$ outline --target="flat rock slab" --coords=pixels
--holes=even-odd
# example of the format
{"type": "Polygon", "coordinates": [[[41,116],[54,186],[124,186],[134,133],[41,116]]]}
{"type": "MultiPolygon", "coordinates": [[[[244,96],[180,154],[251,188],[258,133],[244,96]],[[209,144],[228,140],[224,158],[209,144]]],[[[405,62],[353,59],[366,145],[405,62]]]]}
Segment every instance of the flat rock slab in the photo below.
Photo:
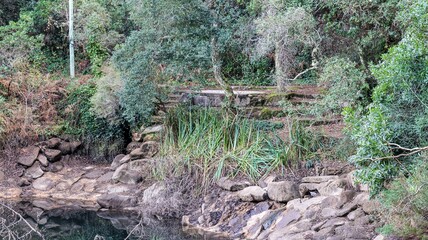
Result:
{"type": "Polygon", "coordinates": [[[83,175],[84,178],[93,179],[95,179],[101,177],[105,172],[105,170],[99,169],[95,169],[83,175]]]}
{"type": "Polygon", "coordinates": [[[112,209],[119,209],[127,207],[131,207],[136,206],[138,201],[136,197],[119,195],[113,194],[105,194],[101,196],[97,199],[97,203],[103,208],[112,209]]]}
{"type": "Polygon", "coordinates": [[[34,181],[32,185],[34,189],[40,190],[43,191],[47,191],[51,189],[55,186],[55,182],[51,179],[44,177],[43,178],[39,178],[34,181]]]}
{"type": "Polygon", "coordinates": [[[40,148],[36,146],[32,146],[28,147],[21,149],[20,157],[18,159],[18,163],[25,166],[29,167],[33,165],[39,154],[40,148]]]}
{"type": "Polygon", "coordinates": [[[339,177],[334,175],[335,176],[314,176],[306,177],[302,178],[302,183],[320,183],[327,182],[331,180],[335,180],[340,178],[339,177]]]}

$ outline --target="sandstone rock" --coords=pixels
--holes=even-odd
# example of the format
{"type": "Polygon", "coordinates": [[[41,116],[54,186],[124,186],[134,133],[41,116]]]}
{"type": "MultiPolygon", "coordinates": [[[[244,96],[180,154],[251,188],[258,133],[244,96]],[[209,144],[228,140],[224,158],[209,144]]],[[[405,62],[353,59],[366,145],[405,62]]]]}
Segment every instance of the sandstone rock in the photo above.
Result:
{"type": "Polygon", "coordinates": [[[106,183],[110,181],[111,181],[111,180],[113,176],[114,172],[108,172],[98,178],[96,181],[99,183],[106,183]]]}
{"type": "Polygon", "coordinates": [[[61,156],[61,152],[60,150],[52,149],[45,149],[44,152],[45,155],[50,162],[55,162],[59,160],[60,160],[61,156]]]}
{"type": "Polygon", "coordinates": [[[41,166],[43,167],[41,167],[43,171],[48,172],[50,172],[55,173],[60,171],[64,168],[64,164],[61,162],[54,162],[50,164],[46,167],[41,166]]]}
{"type": "Polygon", "coordinates": [[[229,191],[239,191],[251,185],[248,181],[233,181],[226,177],[222,177],[224,178],[220,178],[217,182],[217,185],[223,189],[229,191]]]}
{"type": "Polygon", "coordinates": [[[39,154],[37,158],[37,159],[40,163],[42,166],[47,167],[49,165],[49,161],[48,161],[46,156],[42,154],[39,154]]]}
{"type": "Polygon", "coordinates": [[[250,202],[257,202],[264,201],[267,197],[267,193],[265,190],[258,186],[249,186],[251,187],[247,187],[240,191],[238,193],[239,198],[243,201],[250,202]]]}
{"type": "Polygon", "coordinates": [[[32,185],[35,189],[43,191],[47,191],[53,188],[55,185],[54,181],[48,178],[39,178],[35,180],[32,185]]]}
{"type": "Polygon", "coordinates": [[[311,176],[302,178],[302,183],[321,183],[339,179],[339,177],[334,175],[335,176],[311,176]]]}
{"type": "Polygon", "coordinates": [[[341,194],[345,189],[347,185],[347,181],[344,179],[339,179],[335,180],[331,180],[324,184],[321,184],[319,189],[318,190],[321,195],[325,196],[334,195],[332,196],[337,196],[341,194]]]}
{"type": "Polygon", "coordinates": [[[320,196],[316,197],[307,199],[300,199],[302,198],[295,199],[288,201],[287,205],[287,209],[293,209],[297,210],[302,213],[303,213],[309,209],[311,207],[316,205],[320,205],[326,198],[325,196],[320,196]]]}
{"type": "Polygon", "coordinates": [[[116,156],[113,161],[110,168],[113,170],[114,170],[118,169],[116,168],[120,166],[120,160],[124,158],[125,156],[124,154],[120,154],[116,156]]]}
{"type": "Polygon", "coordinates": [[[40,164],[39,162],[35,162],[31,167],[27,169],[24,175],[25,177],[29,178],[36,179],[40,177],[44,174],[43,170],[40,168],[40,164]]]}
{"type": "Polygon", "coordinates": [[[53,138],[49,139],[49,140],[44,143],[46,143],[46,147],[52,149],[56,149],[60,144],[62,140],[59,138],[53,138]]]}
{"type": "Polygon", "coordinates": [[[115,182],[119,182],[127,184],[136,184],[142,181],[143,179],[142,175],[139,172],[131,170],[128,170],[128,164],[124,164],[117,168],[112,177],[112,180],[115,182]]]}
{"type": "Polygon", "coordinates": [[[351,212],[347,215],[347,218],[352,221],[365,215],[364,211],[360,208],[357,209],[351,212]]]}
{"type": "Polygon", "coordinates": [[[385,240],[385,237],[381,234],[377,236],[372,240],[385,240]]]}
{"type": "Polygon", "coordinates": [[[144,135],[154,134],[159,133],[163,131],[164,127],[163,125],[154,125],[156,126],[152,126],[144,129],[145,130],[141,133],[144,135]]]}
{"type": "Polygon", "coordinates": [[[287,202],[293,199],[298,198],[299,198],[300,195],[298,190],[298,186],[294,182],[286,181],[283,181],[279,182],[273,182],[269,184],[267,188],[268,196],[271,199],[278,202],[287,202]]]}
{"type": "Polygon", "coordinates": [[[20,198],[22,193],[22,189],[18,187],[8,188],[4,188],[0,187],[0,199],[18,199],[20,198]]]}
{"type": "Polygon", "coordinates": [[[363,203],[362,206],[363,211],[367,214],[372,214],[376,212],[380,209],[380,204],[375,200],[370,200],[363,203]]]}
{"type": "Polygon", "coordinates": [[[159,149],[159,145],[157,142],[151,141],[150,142],[146,142],[141,145],[141,147],[134,150],[130,153],[131,159],[139,159],[150,158],[154,156],[158,153],[159,149]]]}
{"type": "Polygon", "coordinates": [[[29,167],[32,166],[36,159],[39,154],[40,148],[36,146],[31,146],[29,147],[28,147],[21,149],[20,157],[18,159],[18,163],[25,166],[29,167]]]}
{"type": "Polygon", "coordinates": [[[336,235],[343,237],[343,239],[371,239],[370,234],[370,229],[367,228],[367,227],[351,225],[352,224],[346,224],[342,226],[340,226],[335,229],[336,235]]]}
{"type": "Polygon", "coordinates": [[[80,146],[82,142],[76,141],[73,142],[61,142],[61,143],[58,147],[58,148],[61,152],[62,155],[66,155],[74,153],[80,146]]]}
{"type": "Polygon", "coordinates": [[[102,208],[111,209],[121,209],[127,207],[133,207],[137,205],[137,198],[132,196],[125,196],[113,194],[104,194],[99,197],[98,196],[97,202],[102,208]]]}
{"type": "Polygon", "coordinates": [[[140,142],[132,142],[128,144],[126,148],[126,151],[128,154],[134,150],[138,148],[141,148],[139,147],[143,144],[140,142]]]}

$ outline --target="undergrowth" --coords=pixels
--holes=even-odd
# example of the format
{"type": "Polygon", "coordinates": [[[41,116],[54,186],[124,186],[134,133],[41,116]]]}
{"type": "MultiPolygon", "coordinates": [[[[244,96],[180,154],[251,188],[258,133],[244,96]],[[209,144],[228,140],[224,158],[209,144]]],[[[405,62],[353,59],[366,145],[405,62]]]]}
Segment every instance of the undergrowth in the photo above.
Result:
{"type": "Polygon", "coordinates": [[[312,141],[312,137],[303,127],[296,123],[290,123],[291,130],[287,141],[281,139],[273,132],[267,129],[261,124],[253,120],[221,111],[209,109],[179,107],[171,111],[167,115],[165,123],[166,128],[164,134],[162,148],[162,155],[176,160],[165,161],[166,165],[160,167],[158,174],[165,177],[165,171],[173,171],[172,175],[179,175],[188,169],[199,176],[203,186],[207,186],[214,180],[224,176],[244,176],[255,180],[272,171],[284,167],[296,166],[306,155],[316,151],[317,144],[312,141]]]}

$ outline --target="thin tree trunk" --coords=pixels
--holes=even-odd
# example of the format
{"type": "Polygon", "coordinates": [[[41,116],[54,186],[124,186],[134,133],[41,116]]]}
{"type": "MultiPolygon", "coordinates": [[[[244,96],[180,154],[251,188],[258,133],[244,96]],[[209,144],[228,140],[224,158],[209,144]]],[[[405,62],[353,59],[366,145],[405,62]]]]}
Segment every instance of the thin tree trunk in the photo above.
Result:
{"type": "Polygon", "coordinates": [[[213,37],[211,41],[211,45],[212,49],[211,55],[213,68],[214,77],[217,82],[220,86],[225,92],[226,107],[229,109],[233,109],[234,108],[234,104],[235,96],[231,87],[227,82],[225,82],[222,76],[221,69],[221,63],[219,59],[217,45],[217,41],[215,37],[213,37]]]}

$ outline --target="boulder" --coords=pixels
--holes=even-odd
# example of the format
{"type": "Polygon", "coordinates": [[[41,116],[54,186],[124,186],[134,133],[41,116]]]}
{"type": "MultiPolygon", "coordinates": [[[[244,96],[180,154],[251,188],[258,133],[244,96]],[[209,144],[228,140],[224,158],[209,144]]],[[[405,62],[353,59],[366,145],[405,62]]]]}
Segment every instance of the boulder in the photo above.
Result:
{"type": "Polygon", "coordinates": [[[20,156],[18,159],[18,163],[25,166],[29,167],[33,165],[39,154],[40,148],[36,146],[32,146],[28,147],[21,149],[20,156]]]}
{"type": "Polygon", "coordinates": [[[267,197],[267,193],[265,190],[258,186],[249,186],[251,187],[247,187],[240,191],[238,193],[239,198],[243,201],[250,202],[257,202],[264,201],[267,197]]]}
{"type": "Polygon", "coordinates": [[[42,166],[47,167],[49,165],[49,161],[48,161],[46,156],[42,154],[39,154],[37,158],[37,159],[40,163],[42,166]]]}
{"type": "Polygon", "coordinates": [[[52,149],[56,149],[60,144],[62,140],[59,138],[53,138],[49,139],[49,140],[44,143],[46,143],[46,147],[52,149]]]}
{"type": "Polygon", "coordinates": [[[45,155],[50,162],[55,162],[61,159],[61,152],[60,150],[52,149],[45,149],[44,152],[45,155]]]}
{"type": "Polygon", "coordinates": [[[335,180],[331,180],[326,183],[320,184],[318,191],[321,195],[326,196],[332,195],[333,196],[338,196],[342,194],[345,190],[348,184],[347,180],[345,179],[337,179],[335,180]]]}
{"type": "Polygon", "coordinates": [[[98,196],[97,202],[102,208],[111,209],[120,209],[128,207],[133,207],[137,205],[137,198],[132,196],[126,196],[114,194],[104,194],[99,197],[98,196]]]}
{"type": "Polygon", "coordinates": [[[53,188],[55,185],[54,181],[48,178],[44,177],[45,178],[39,178],[34,181],[32,185],[35,189],[43,191],[47,191],[53,188]]]}
{"type": "Polygon", "coordinates": [[[50,172],[55,173],[60,171],[64,168],[64,164],[61,162],[55,162],[50,164],[46,167],[41,166],[43,167],[41,167],[43,171],[48,172],[50,172]]]}
{"type": "Polygon", "coordinates": [[[43,170],[40,168],[40,164],[39,162],[35,162],[31,167],[27,169],[24,175],[25,177],[29,178],[36,179],[40,177],[44,174],[43,170]]]}
{"type": "Polygon", "coordinates": [[[134,150],[130,153],[131,160],[132,159],[138,159],[151,158],[157,154],[159,150],[159,143],[152,141],[148,142],[146,142],[141,145],[141,147],[134,150]]]}
{"type": "Polygon", "coordinates": [[[310,177],[306,177],[302,178],[302,183],[320,183],[327,182],[331,180],[335,180],[340,178],[337,176],[308,176],[310,177]]]}
{"type": "Polygon", "coordinates": [[[289,181],[281,181],[279,182],[273,182],[269,183],[267,188],[268,196],[271,199],[278,202],[287,202],[293,199],[301,197],[300,196],[300,195],[297,184],[293,182],[289,181]]]}
{"type": "Polygon", "coordinates": [[[118,166],[119,168],[120,164],[120,160],[124,158],[125,156],[124,154],[120,154],[118,155],[114,158],[112,163],[110,167],[112,170],[116,170],[118,166]]]}
{"type": "Polygon", "coordinates": [[[156,126],[152,126],[144,129],[144,132],[143,130],[142,135],[146,135],[159,133],[163,131],[164,128],[163,125],[154,125],[156,126]]]}
{"type": "Polygon", "coordinates": [[[217,182],[217,185],[223,189],[229,191],[238,191],[242,190],[247,187],[251,185],[250,182],[246,181],[233,181],[226,177],[222,177],[224,178],[220,178],[217,182]]]}
{"type": "Polygon", "coordinates": [[[82,142],[76,141],[73,142],[61,142],[61,143],[58,147],[59,150],[61,151],[62,155],[66,155],[74,153],[80,146],[82,142]]]}
{"type": "Polygon", "coordinates": [[[134,150],[141,147],[142,143],[140,142],[132,142],[128,144],[126,148],[126,153],[128,153],[128,154],[134,150]]]}
{"type": "Polygon", "coordinates": [[[124,164],[117,168],[113,174],[112,179],[115,182],[119,182],[127,184],[136,184],[142,181],[143,180],[143,176],[138,172],[134,170],[129,170],[128,168],[128,164],[124,164]]]}

